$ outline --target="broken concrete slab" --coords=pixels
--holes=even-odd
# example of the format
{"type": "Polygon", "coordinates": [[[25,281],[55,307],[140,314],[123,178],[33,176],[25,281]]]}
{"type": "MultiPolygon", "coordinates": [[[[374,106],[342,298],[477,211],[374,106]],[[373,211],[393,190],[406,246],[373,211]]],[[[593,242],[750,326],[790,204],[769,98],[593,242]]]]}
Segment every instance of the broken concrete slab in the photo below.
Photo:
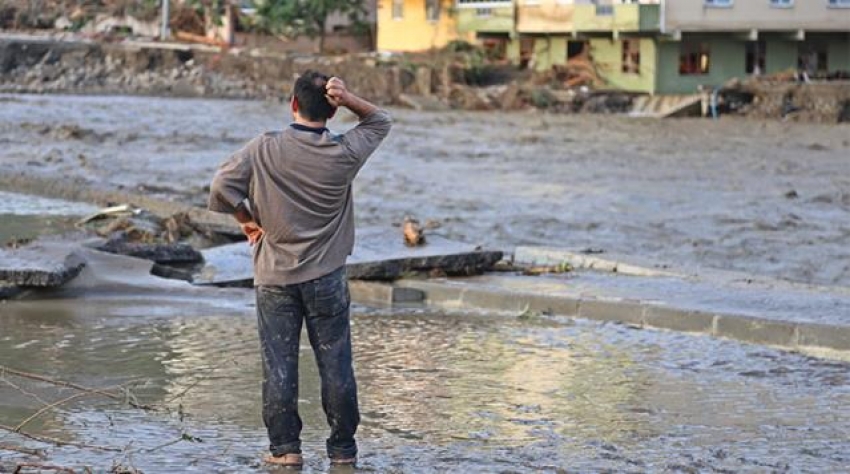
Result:
{"type": "MultiPolygon", "coordinates": [[[[474,245],[455,242],[436,235],[428,235],[426,244],[419,247],[405,247],[401,234],[395,229],[369,228],[358,231],[354,252],[348,259],[347,270],[349,278],[368,280],[394,280],[413,273],[437,271],[443,275],[470,275],[479,274],[492,268],[504,255],[498,251],[484,251],[474,245]]],[[[212,248],[201,252],[207,265],[194,277],[194,283],[224,286],[253,286],[253,261],[250,247],[244,242],[212,248]]]]}
{"type": "Polygon", "coordinates": [[[204,260],[202,254],[191,246],[184,243],[145,243],[131,242],[121,239],[111,239],[92,247],[98,250],[119,255],[124,255],[149,260],[161,264],[199,263],[204,260]]]}
{"type": "Polygon", "coordinates": [[[75,246],[57,242],[43,242],[37,241],[27,246],[16,249],[0,249],[0,282],[8,286],[31,287],[54,287],[63,285],[77,276],[85,266],[85,262],[76,252],[75,246]]]}

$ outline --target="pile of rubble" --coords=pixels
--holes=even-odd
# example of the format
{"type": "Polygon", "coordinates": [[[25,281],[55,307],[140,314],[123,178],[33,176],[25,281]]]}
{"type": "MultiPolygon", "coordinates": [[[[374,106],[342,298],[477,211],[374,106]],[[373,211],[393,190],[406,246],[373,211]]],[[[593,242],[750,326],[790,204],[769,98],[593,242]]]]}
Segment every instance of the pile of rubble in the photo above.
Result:
{"type": "Polygon", "coordinates": [[[829,123],[842,122],[850,122],[850,80],[842,80],[842,76],[814,81],[801,77],[792,71],[772,75],[731,81],[722,88],[721,95],[727,98],[727,102],[734,102],[737,98],[746,97],[746,101],[736,108],[738,112],[749,117],[765,119],[780,118],[786,120],[829,123]]]}

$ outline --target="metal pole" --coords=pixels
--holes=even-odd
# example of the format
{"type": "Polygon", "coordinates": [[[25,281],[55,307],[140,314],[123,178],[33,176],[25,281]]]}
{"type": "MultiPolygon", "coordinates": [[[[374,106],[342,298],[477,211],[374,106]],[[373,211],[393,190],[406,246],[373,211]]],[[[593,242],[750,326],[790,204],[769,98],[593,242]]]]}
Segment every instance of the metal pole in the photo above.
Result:
{"type": "Polygon", "coordinates": [[[170,34],[169,29],[169,20],[170,14],[169,10],[170,4],[170,0],[162,0],[162,9],[161,7],[162,15],[161,31],[160,33],[162,42],[163,41],[167,40],[170,34]]]}

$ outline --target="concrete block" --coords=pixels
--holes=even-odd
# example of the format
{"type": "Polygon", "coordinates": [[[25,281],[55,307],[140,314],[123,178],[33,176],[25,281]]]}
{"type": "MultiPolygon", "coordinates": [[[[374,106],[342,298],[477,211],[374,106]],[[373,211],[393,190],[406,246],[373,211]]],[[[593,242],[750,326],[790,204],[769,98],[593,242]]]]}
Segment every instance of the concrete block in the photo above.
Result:
{"type": "Polygon", "coordinates": [[[769,320],[759,318],[736,315],[717,315],[714,335],[747,342],[792,348],[797,346],[798,338],[797,323],[769,320]]]}
{"type": "Polygon", "coordinates": [[[578,317],[588,319],[606,321],[618,321],[635,325],[643,326],[643,315],[644,309],[643,305],[639,302],[616,300],[605,300],[583,299],[579,302],[578,309],[578,317]]]}
{"type": "MultiPolygon", "coordinates": [[[[438,236],[427,236],[427,245],[411,248],[405,246],[400,232],[394,229],[366,228],[358,232],[353,254],[349,258],[346,268],[349,279],[380,280],[395,280],[411,273],[437,271],[447,275],[472,275],[487,271],[504,256],[500,251],[481,251],[477,246],[451,241],[438,236]]],[[[238,286],[242,283],[250,284],[253,279],[253,259],[250,246],[243,242],[203,250],[202,254],[206,264],[193,278],[194,284],[207,284],[225,286],[238,286]]]]}
{"type": "Polygon", "coordinates": [[[358,303],[363,304],[376,303],[389,305],[395,303],[411,303],[424,301],[426,295],[423,291],[413,288],[396,287],[389,283],[366,281],[353,280],[349,282],[349,288],[352,300],[358,303]]]}
{"type": "Polygon", "coordinates": [[[802,323],[798,326],[799,336],[798,344],[801,346],[818,347],[844,351],[850,351],[850,326],[837,326],[821,325],[810,323],[802,323]]]}
{"type": "Polygon", "coordinates": [[[714,323],[715,315],[711,313],[658,306],[647,305],[644,311],[644,322],[646,326],[684,332],[712,333],[714,323]]]}
{"type": "Polygon", "coordinates": [[[530,306],[529,301],[535,296],[529,296],[504,290],[494,290],[474,288],[469,288],[463,293],[461,302],[464,308],[477,309],[485,309],[499,311],[519,312],[523,311],[530,306]]]}
{"type": "Polygon", "coordinates": [[[55,243],[42,244],[38,241],[25,247],[17,249],[0,249],[0,281],[7,286],[38,287],[54,287],[62,285],[74,278],[80,273],[85,265],[85,261],[76,254],[74,245],[55,243]]]}
{"type": "Polygon", "coordinates": [[[567,316],[577,316],[579,309],[579,299],[570,297],[562,296],[539,295],[529,296],[527,298],[528,309],[531,311],[548,314],[567,316]]]}
{"type": "Polygon", "coordinates": [[[405,288],[423,292],[426,304],[440,306],[459,306],[461,302],[464,291],[462,287],[439,281],[415,280],[401,280],[396,283],[397,288],[405,288]]]}

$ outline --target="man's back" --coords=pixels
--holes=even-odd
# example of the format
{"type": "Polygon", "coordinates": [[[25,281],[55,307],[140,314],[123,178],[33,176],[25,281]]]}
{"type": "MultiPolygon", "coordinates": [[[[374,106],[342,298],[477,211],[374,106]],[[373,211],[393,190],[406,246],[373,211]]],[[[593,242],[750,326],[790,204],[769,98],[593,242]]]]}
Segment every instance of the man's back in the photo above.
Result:
{"type": "MultiPolygon", "coordinates": [[[[254,248],[255,285],[279,285],[303,282],[327,274],[343,265],[354,245],[354,220],[351,184],[358,171],[388,133],[392,122],[384,111],[376,111],[363,119],[355,128],[340,136],[334,136],[326,128],[313,128],[295,124],[280,132],[261,135],[231,157],[222,167],[213,183],[212,196],[221,195],[226,197],[227,189],[239,187],[248,177],[250,184],[247,194],[253,216],[265,235],[254,248]]],[[[215,199],[211,199],[210,208],[216,211],[215,199]]]]}

